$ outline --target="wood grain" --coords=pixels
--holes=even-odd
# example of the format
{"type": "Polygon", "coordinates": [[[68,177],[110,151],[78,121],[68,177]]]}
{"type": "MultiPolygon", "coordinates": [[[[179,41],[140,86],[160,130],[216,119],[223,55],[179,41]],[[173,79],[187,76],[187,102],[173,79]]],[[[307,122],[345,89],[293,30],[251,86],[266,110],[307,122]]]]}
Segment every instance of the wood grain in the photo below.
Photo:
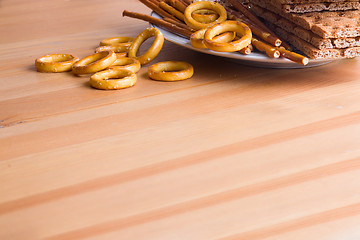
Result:
{"type": "Polygon", "coordinates": [[[36,58],[49,53],[70,53],[82,57],[92,53],[102,39],[117,36],[135,36],[149,25],[141,21],[122,17],[122,10],[150,13],[149,9],[137,1],[110,0],[48,1],[2,0],[0,4],[0,211],[0,239],[187,239],[318,240],[360,239],[360,203],[360,59],[341,60],[320,67],[301,69],[271,69],[251,67],[228,61],[222,58],[198,53],[167,42],[155,61],[176,60],[186,61],[194,65],[195,73],[192,79],[173,83],[152,81],[147,76],[147,64],[139,71],[137,86],[119,91],[103,91],[92,89],[88,83],[88,76],[76,77],[70,73],[47,74],[36,72],[33,62],[36,58]]]}

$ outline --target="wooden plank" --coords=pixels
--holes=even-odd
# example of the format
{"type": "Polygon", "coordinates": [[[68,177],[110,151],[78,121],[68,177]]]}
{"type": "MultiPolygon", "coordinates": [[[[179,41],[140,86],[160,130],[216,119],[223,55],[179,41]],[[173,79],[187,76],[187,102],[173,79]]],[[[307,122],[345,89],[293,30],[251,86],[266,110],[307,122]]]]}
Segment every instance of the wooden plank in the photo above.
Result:
{"type": "MultiPolygon", "coordinates": [[[[123,9],[150,14],[150,10],[137,1],[48,1],[2,0],[0,4],[0,66],[0,215],[0,239],[206,239],[283,240],[287,239],[330,240],[359,238],[360,202],[360,98],[359,94],[360,59],[341,60],[321,67],[301,69],[267,69],[246,66],[217,57],[200,53],[166,42],[155,62],[169,60],[184,60],[194,65],[195,75],[189,80],[170,83],[150,80],[146,73],[148,65],[143,66],[139,73],[137,86],[119,91],[102,91],[93,89],[87,84],[89,76],[75,77],[71,73],[49,74],[35,72],[34,58],[50,53],[70,52],[81,57],[91,54],[101,39],[120,35],[135,36],[149,25],[145,22],[120,16],[123,9]]],[[[145,42],[144,49],[152,43],[145,42]]]]}

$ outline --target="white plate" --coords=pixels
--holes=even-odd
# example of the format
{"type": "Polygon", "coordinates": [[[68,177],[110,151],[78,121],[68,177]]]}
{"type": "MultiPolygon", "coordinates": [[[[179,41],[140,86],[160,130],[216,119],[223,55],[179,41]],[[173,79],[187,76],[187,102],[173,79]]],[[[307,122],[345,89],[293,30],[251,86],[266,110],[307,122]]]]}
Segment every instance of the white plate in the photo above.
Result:
{"type": "MultiPolygon", "coordinates": [[[[149,24],[153,27],[160,29],[164,36],[166,40],[178,45],[185,47],[189,49],[208,54],[227,58],[232,61],[235,62],[251,66],[259,67],[274,68],[302,68],[313,67],[323,65],[331,62],[335,60],[310,60],[306,66],[296,63],[284,58],[270,58],[264,54],[260,53],[254,52],[248,55],[239,54],[239,53],[218,52],[206,49],[201,49],[195,48],[190,44],[190,40],[180,36],[172,33],[162,28],[152,24],[149,24]]],[[[151,15],[154,17],[160,18],[154,11],[151,15]]]]}

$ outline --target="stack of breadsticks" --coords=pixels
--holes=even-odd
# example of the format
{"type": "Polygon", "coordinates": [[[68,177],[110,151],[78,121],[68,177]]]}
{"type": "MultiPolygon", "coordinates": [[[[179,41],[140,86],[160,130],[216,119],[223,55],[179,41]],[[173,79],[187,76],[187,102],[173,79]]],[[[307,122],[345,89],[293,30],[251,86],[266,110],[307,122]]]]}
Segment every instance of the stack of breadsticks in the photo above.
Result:
{"type": "Polygon", "coordinates": [[[173,33],[189,39],[193,47],[206,48],[216,51],[231,52],[239,52],[239,54],[251,54],[252,51],[260,51],[272,58],[276,58],[283,57],[300,64],[305,65],[309,62],[308,58],[291,51],[289,46],[283,41],[272,31],[266,26],[240,2],[236,0],[228,0],[222,2],[204,1],[178,0],[139,0],[162,18],[155,17],[137,12],[123,11],[123,16],[130,17],[146,21],[165,29],[173,33]],[[230,48],[230,45],[236,45],[236,48],[230,48]]]}

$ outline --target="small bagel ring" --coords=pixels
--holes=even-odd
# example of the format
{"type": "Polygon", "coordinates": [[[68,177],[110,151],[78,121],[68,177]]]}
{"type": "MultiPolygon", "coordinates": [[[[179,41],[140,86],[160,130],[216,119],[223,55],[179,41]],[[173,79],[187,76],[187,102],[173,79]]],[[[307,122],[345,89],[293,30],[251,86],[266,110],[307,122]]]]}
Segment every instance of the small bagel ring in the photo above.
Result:
{"type": "Polygon", "coordinates": [[[73,65],[72,68],[73,73],[78,75],[83,74],[87,74],[97,72],[107,68],[116,61],[117,57],[114,51],[103,51],[88,56],[80,60],[73,65]]]}
{"type": "Polygon", "coordinates": [[[71,71],[73,64],[79,60],[79,58],[69,54],[51,54],[49,55],[43,56],[35,60],[35,66],[38,72],[60,72],[71,71]]]}
{"type": "Polygon", "coordinates": [[[214,24],[222,22],[226,20],[227,18],[227,13],[224,7],[218,3],[214,2],[206,1],[198,1],[192,3],[185,9],[184,16],[184,20],[187,25],[196,30],[198,30],[212,26],[214,24]],[[197,21],[192,17],[192,13],[197,10],[199,10],[200,9],[209,9],[215,11],[219,16],[216,20],[210,23],[202,23],[197,21]]]}
{"type": "Polygon", "coordinates": [[[134,39],[131,37],[115,37],[111,38],[105,39],[100,42],[100,46],[112,46],[110,45],[121,46],[128,47],[130,46],[134,39]]]}
{"type": "Polygon", "coordinates": [[[153,28],[148,28],[146,29],[137,36],[130,47],[128,53],[128,57],[137,59],[143,65],[148,63],[152,61],[159,53],[163,45],[164,41],[164,37],[160,30],[157,29],[152,27],[153,28]],[[142,43],[149,38],[154,36],[156,38],[155,39],[153,43],[149,49],[142,55],[138,57],[136,57],[136,55],[142,43]]]}
{"type": "Polygon", "coordinates": [[[89,82],[92,87],[99,89],[108,90],[121,89],[130,87],[136,84],[137,79],[136,74],[129,70],[125,69],[108,69],[101,71],[94,74],[90,77],[90,81],[89,82]]]}
{"type": "Polygon", "coordinates": [[[139,61],[133,58],[123,57],[122,58],[118,58],[109,68],[114,69],[126,69],[131,71],[135,73],[139,71],[141,67],[141,65],[139,61]]]}
{"type": "Polygon", "coordinates": [[[211,10],[204,9],[201,9],[194,11],[191,15],[194,19],[195,20],[201,23],[210,23],[216,20],[219,16],[217,13],[211,10]]]}
{"type": "Polygon", "coordinates": [[[150,66],[148,69],[148,74],[150,78],[154,80],[167,81],[175,81],[184,80],[192,77],[193,73],[194,73],[193,66],[190,64],[186,62],[176,61],[166,61],[164,62],[159,62],[150,66]]]}
{"type": "Polygon", "coordinates": [[[241,22],[237,21],[226,21],[221,23],[214,25],[207,30],[204,37],[204,42],[207,47],[211,50],[221,52],[233,52],[238,51],[247,46],[251,43],[252,33],[249,27],[245,24],[241,22]],[[228,31],[232,31],[237,33],[240,38],[237,40],[227,43],[220,43],[213,40],[213,37],[228,31]]]}
{"type": "Polygon", "coordinates": [[[122,46],[112,45],[108,45],[106,46],[100,46],[95,49],[95,53],[105,51],[114,51],[116,53],[125,53],[126,56],[129,48],[129,46],[122,46]]]}
{"type": "MultiPolygon", "coordinates": [[[[190,37],[190,42],[193,47],[202,49],[206,49],[207,47],[204,42],[204,37],[205,33],[207,30],[208,29],[204,28],[193,33],[190,37]]],[[[224,32],[214,37],[213,40],[217,42],[229,42],[233,40],[236,36],[237,35],[233,32],[224,32]]]]}

